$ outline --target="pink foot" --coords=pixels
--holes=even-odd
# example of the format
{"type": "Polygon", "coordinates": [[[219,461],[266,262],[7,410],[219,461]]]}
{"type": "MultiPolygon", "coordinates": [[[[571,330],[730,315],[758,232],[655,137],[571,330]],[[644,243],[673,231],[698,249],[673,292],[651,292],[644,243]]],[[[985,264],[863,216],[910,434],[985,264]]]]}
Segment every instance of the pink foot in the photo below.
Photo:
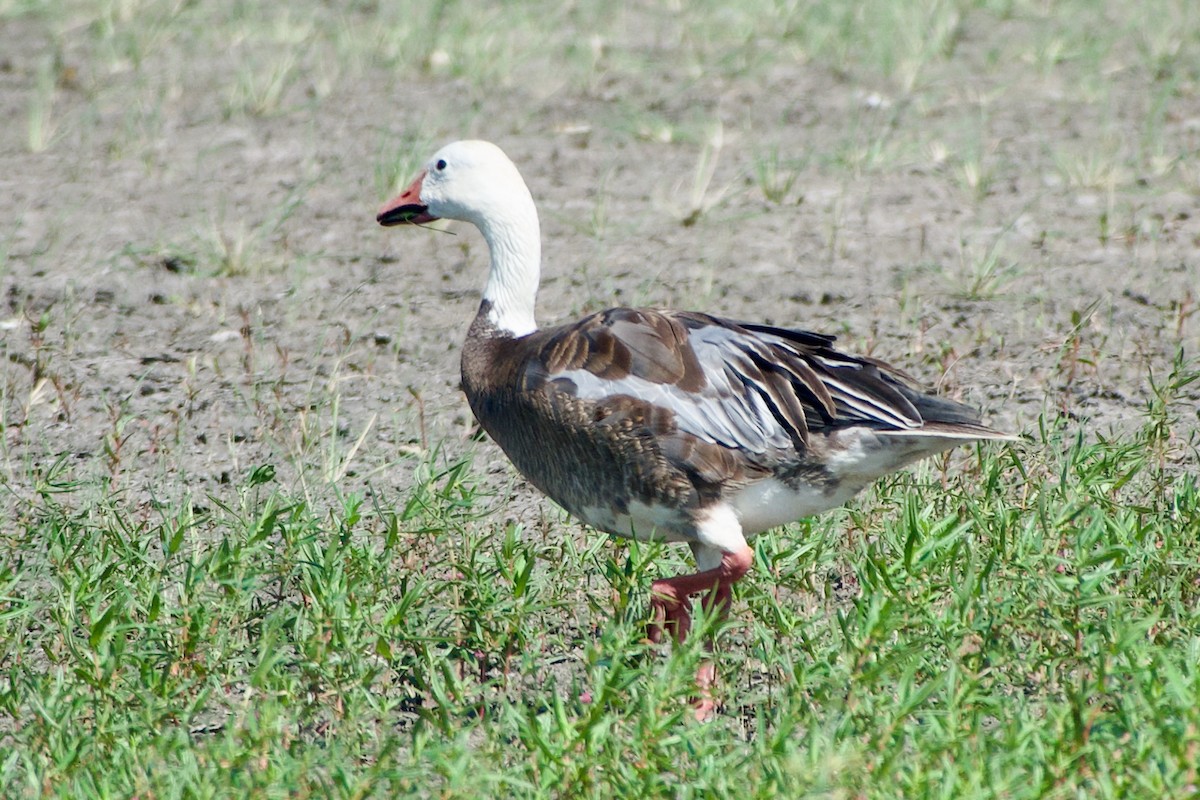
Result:
{"type": "Polygon", "coordinates": [[[706,722],[715,717],[717,709],[716,701],[713,696],[713,688],[716,682],[716,667],[714,662],[706,659],[697,670],[696,680],[698,695],[693,701],[693,712],[697,721],[706,722]]]}
{"type": "MultiPolygon", "coordinates": [[[[648,638],[655,643],[662,643],[665,631],[669,630],[676,642],[684,642],[691,631],[691,610],[690,595],[707,592],[706,607],[717,611],[722,617],[727,614],[731,601],[732,584],[744,576],[752,564],[753,552],[748,546],[739,552],[723,554],[720,565],[713,569],[656,581],[651,586],[651,619],[647,631],[648,638]]],[[[698,669],[696,674],[697,696],[693,703],[696,720],[707,721],[715,715],[716,705],[713,695],[713,688],[716,682],[716,666],[711,660],[705,660],[698,669]]]]}
{"type": "Polygon", "coordinates": [[[686,639],[691,627],[691,604],[687,596],[679,596],[670,580],[665,579],[653,582],[651,589],[651,620],[648,626],[647,635],[651,642],[658,644],[664,640],[664,631],[670,631],[674,640],[680,643],[686,639]]]}

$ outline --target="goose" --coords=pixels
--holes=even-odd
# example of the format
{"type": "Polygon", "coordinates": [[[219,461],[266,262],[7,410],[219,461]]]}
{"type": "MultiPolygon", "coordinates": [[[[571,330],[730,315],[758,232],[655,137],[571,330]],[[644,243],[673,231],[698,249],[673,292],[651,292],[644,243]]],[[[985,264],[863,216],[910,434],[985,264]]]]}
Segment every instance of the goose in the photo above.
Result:
{"type": "MultiPolygon", "coordinates": [[[[652,582],[647,637],[653,642],[686,639],[691,626],[691,597],[705,593],[707,608],[724,617],[731,607],[731,587],[751,570],[754,553],[747,540],[756,534],[840,506],[877,479],[915,461],[967,442],[1016,438],[984,425],[974,408],[923,392],[904,372],[876,359],[835,350],[833,336],[685,311],[614,307],[553,328],[539,329],[534,314],[540,271],[540,229],[535,203],[516,166],[496,144],[459,140],[436,151],[408,188],[380,209],[376,221],[383,226],[422,225],[440,218],[472,223],[486,240],[491,262],[479,308],[460,354],[462,387],[476,420],[530,483],[585,524],[614,536],[689,544],[698,570],[652,582]]],[[[695,716],[704,719],[714,712],[715,665],[707,658],[696,672],[695,716]]]]}

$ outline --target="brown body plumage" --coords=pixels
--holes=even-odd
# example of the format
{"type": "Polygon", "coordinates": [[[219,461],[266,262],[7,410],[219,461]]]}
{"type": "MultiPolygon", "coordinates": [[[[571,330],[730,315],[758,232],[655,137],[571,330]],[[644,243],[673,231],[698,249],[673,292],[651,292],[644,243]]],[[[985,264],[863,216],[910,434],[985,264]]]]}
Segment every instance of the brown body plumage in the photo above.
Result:
{"type": "Polygon", "coordinates": [[[895,371],[877,361],[849,356],[833,350],[831,337],[759,326],[757,330],[709,315],[639,309],[611,309],[563,326],[513,338],[493,326],[486,300],[468,333],[462,356],[463,387],[476,418],[529,481],[578,518],[612,534],[692,542],[696,515],[712,504],[732,501],[747,485],[772,477],[792,488],[818,489],[830,507],[841,503],[841,496],[910,461],[968,439],[998,435],[981,425],[970,407],[917,392],[895,371]],[[747,414],[755,394],[762,397],[770,418],[755,420],[760,430],[698,430],[677,420],[678,405],[700,397],[715,397],[747,414]],[[730,347],[741,359],[723,361],[737,379],[719,386],[707,375],[694,347],[692,331],[717,328],[732,341],[749,345],[756,358],[730,347]],[[876,464],[839,470],[831,456],[842,444],[843,433],[867,429],[883,436],[876,464]],[[629,530],[613,523],[628,516],[633,502],[663,511],[655,529],[629,530]],[[632,393],[631,378],[672,394],[632,393]],[[609,388],[606,393],[580,391],[581,375],[609,388]],[[673,515],[678,522],[668,528],[661,523],[673,515]],[[848,397],[858,402],[858,413],[846,402],[848,397]]]}

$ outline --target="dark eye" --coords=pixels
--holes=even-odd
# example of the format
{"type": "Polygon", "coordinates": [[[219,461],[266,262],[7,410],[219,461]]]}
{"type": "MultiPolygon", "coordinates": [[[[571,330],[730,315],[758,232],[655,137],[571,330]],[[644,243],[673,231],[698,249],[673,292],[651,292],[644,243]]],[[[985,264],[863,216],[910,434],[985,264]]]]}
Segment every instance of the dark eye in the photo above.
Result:
{"type": "Polygon", "coordinates": [[[445,160],[439,159],[434,166],[437,171],[443,171],[447,165],[445,160]]]}

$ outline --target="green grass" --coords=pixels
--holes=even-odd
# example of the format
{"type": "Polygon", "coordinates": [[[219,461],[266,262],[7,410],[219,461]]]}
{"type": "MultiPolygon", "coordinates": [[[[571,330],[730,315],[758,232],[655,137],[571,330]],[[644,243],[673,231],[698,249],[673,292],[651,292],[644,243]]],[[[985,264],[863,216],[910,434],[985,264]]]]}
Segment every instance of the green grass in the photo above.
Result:
{"type": "Polygon", "coordinates": [[[1032,441],[1012,447],[974,449],[945,471],[935,464],[892,478],[850,509],[758,539],[756,570],[739,586],[734,619],[720,637],[722,715],[708,725],[691,721],[687,699],[698,647],[662,652],[642,642],[648,583],[661,571],[684,568],[674,550],[498,526],[465,461],[428,460],[409,498],[348,496],[321,510],[278,484],[272,466],[253,469],[223,496],[133,507],[100,485],[75,481],[61,462],[32,477],[0,542],[0,737],[4,796],[443,796],[971,796],[1050,797],[1185,796],[1197,791],[1200,741],[1200,487],[1192,470],[1198,441],[1175,397],[1200,375],[1183,364],[1162,382],[1139,430],[1123,440],[1085,439],[1060,419],[1047,419],[1032,441]]]}

